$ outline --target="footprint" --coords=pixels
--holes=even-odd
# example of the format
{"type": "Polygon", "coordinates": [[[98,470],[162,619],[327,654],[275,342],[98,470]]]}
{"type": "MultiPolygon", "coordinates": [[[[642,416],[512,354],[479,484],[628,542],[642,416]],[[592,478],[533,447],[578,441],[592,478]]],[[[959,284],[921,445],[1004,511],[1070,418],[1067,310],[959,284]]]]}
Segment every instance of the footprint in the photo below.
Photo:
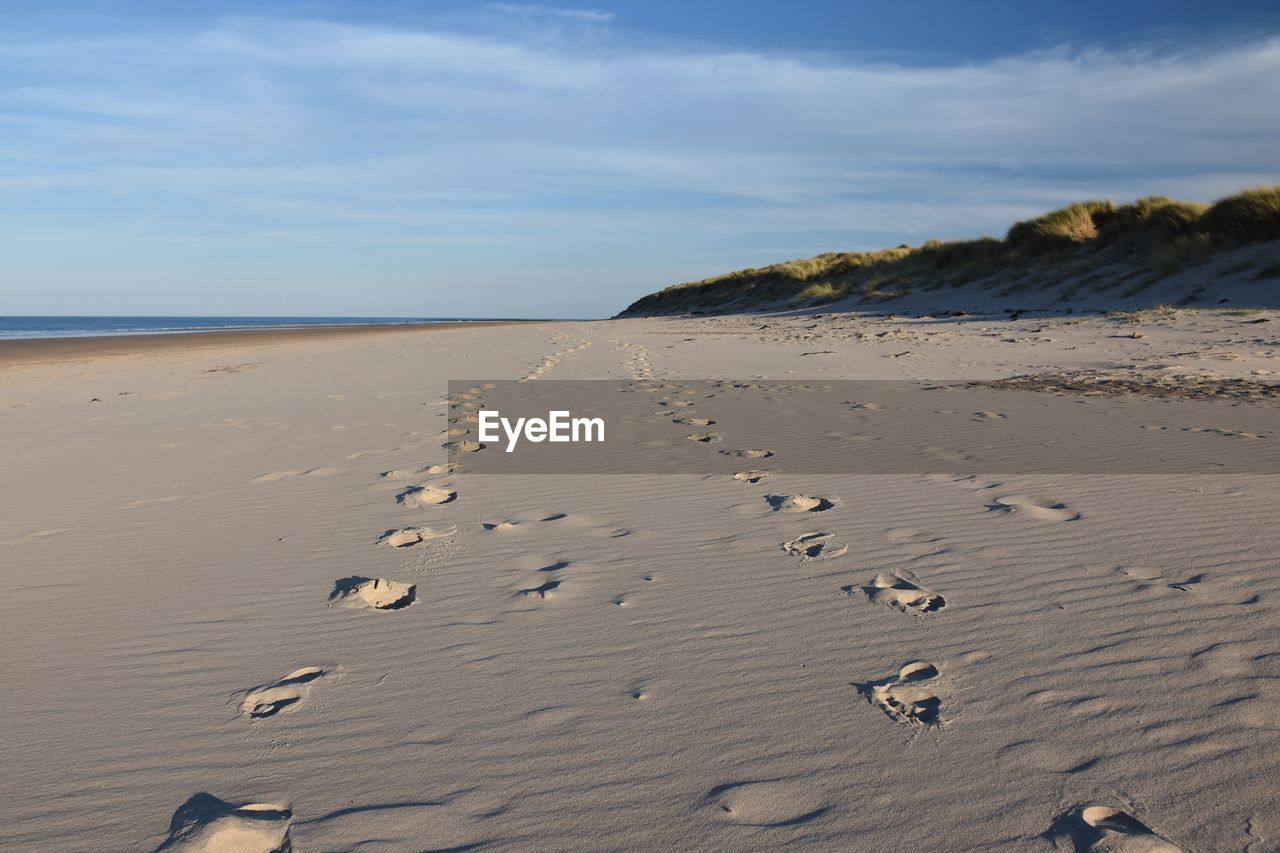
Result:
{"type": "Polygon", "coordinates": [[[632,683],[625,693],[625,695],[633,700],[643,702],[648,701],[653,698],[652,683],[647,679],[641,679],[632,683]]]}
{"type": "MultiPolygon", "coordinates": [[[[904,612],[923,613],[937,612],[944,608],[946,603],[943,597],[915,583],[914,576],[905,576],[894,573],[883,573],[876,576],[870,585],[862,586],[861,589],[873,602],[893,607],[904,612]]],[[[845,589],[852,592],[853,587],[845,589]]]]}
{"type": "Polygon", "coordinates": [[[771,473],[763,470],[747,470],[734,473],[733,478],[735,481],[753,484],[759,483],[771,473]]]}
{"type": "Polygon", "coordinates": [[[452,443],[453,448],[462,453],[474,453],[486,448],[487,444],[470,440],[461,440],[452,443]]]}
{"type": "Polygon", "coordinates": [[[374,579],[354,576],[337,580],[329,597],[331,604],[336,603],[344,607],[384,610],[396,610],[405,608],[413,604],[416,599],[416,585],[393,581],[381,578],[374,579]]]}
{"type": "Polygon", "coordinates": [[[444,504],[455,500],[457,496],[457,491],[433,486],[416,486],[408,489],[396,496],[397,502],[407,506],[415,506],[420,507],[444,504]]]}
{"type": "Polygon", "coordinates": [[[377,540],[398,548],[411,546],[421,542],[453,535],[456,531],[456,527],[452,527],[447,530],[439,531],[429,527],[409,527],[397,530],[393,529],[386,532],[377,540]]]}
{"type": "Polygon", "coordinates": [[[1197,587],[1205,581],[1207,577],[1207,573],[1199,573],[1189,577],[1184,581],[1167,584],[1169,588],[1185,592],[1190,592],[1195,591],[1197,587]]]}
{"type": "Polygon", "coordinates": [[[1057,818],[1045,834],[1055,848],[1069,846],[1077,852],[1098,853],[1184,853],[1184,849],[1161,836],[1129,813],[1115,807],[1094,805],[1074,808],[1057,818]]]}
{"type": "Polygon", "coordinates": [[[722,454],[739,458],[754,459],[761,459],[770,458],[775,454],[771,451],[762,449],[738,449],[736,450],[722,450],[717,452],[722,454]]]}
{"type": "Polygon", "coordinates": [[[1184,432],[1205,433],[1217,435],[1225,437],[1241,437],[1255,439],[1261,439],[1264,437],[1258,434],[1221,428],[1211,427],[1200,428],[1194,427],[1188,427],[1181,430],[1184,432]]]}
{"type": "Polygon", "coordinates": [[[202,791],[192,796],[173,815],[168,836],[157,850],[190,853],[205,851],[291,851],[290,830],[293,815],[288,806],[275,803],[250,803],[234,805],[202,791]]]}
{"type": "Polygon", "coordinates": [[[860,685],[859,690],[874,706],[878,707],[893,719],[913,724],[932,727],[937,726],[942,722],[940,711],[941,703],[933,684],[939,673],[934,665],[924,662],[912,662],[903,666],[896,677],[860,685]]]}
{"type": "Polygon", "coordinates": [[[1043,502],[1023,495],[1012,495],[995,498],[987,507],[990,511],[1010,513],[1037,520],[1060,522],[1079,520],[1082,514],[1069,508],[1066,504],[1043,502]]]}
{"type": "Polygon", "coordinates": [[[300,470],[283,471],[266,473],[253,478],[250,482],[255,484],[260,483],[277,482],[286,479],[302,475],[304,472],[300,470]]]}
{"type": "Polygon", "coordinates": [[[556,580],[549,580],[535,587],[518,590],[517,595],[525,597],[536,597],[542,599],[550,599],[554,597],[557,589],[562,586],[563,582],[556,580]]]}
{"type": "Polygon", "coordinates": [[[767,495],[766,500],[775,511],[792,513],[807,512],[823,512],[835,507],[837,498],[817,497],[797,494],[793,495],[767,495]]]}
{"type": "Polygon", "coordinates": [[[318,667],[304,667],[293,672],[278,681],[252,688],[244,692],[240,705],[241,713],[251,718],[262,718],[272,716],[286,708],[297,704],[309,695],[313,686],[312,682],[325,676],[324,670],[318,667]]]}
{"type": "Polygon", "coordinates": [[[716,424],[716,420],[700,417],[674,419],[674,423],[685,425],[700,426],[704,427],[716,424]]]}
{"type": "Polygon", "coordinates": [[[499,522],[481,522],[482,527],[486,532],[503,533],[513,532],[518,530],[520,522],[514,521],[501,521],[499,522]]]}
{"type": "Polygon", "coordinates": [[[790,541],[782,543],[782,549],[793,556],[797,556],[805,560],[829,559],[841,556],[847,553],[848,546],[835,538],[833,534],[824,532],[816,532],[802,535],[790,541]]]}
{"type": "Polygon", "coordinates": [[[719,434],[713,433],[697,433],[686,436],[687,440],[706,444],[711,443],[719,443],[723,440],[719,434]]]}
{"type": "Polygon", "coordinates": [[[768,827],[794,826],[814,820],[828,811],[830,806],[811,791],[799,780],[768,779],[737,782],[721,785],[709,791],[704,800],[706,808],[720,819],[743,826],[768,827]]]}

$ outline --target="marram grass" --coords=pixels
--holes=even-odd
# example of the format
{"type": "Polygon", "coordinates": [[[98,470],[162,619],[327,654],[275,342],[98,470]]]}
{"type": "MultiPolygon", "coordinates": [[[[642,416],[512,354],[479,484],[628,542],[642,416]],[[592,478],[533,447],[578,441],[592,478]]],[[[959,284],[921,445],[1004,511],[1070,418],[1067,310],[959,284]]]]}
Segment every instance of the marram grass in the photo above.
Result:
{"type": "Polygon", "coordinates": [[[1188,266],[1208,260],[1215,252],[1280,238],[1280,185],[1250,189],[1208,205],[1153,196],[1118,206],[1109,200],[1086,200],[1013,225],[1002,240],[989,237],[960,241],[930,240],[917,247],[902,246],[871,252],[834,252],[672,286],[637,300],[621,316],[696,310],[727,311],[770,305],[818,305],[857,295],[867,299],[888,298],[923,289],[958,286],[1000,275],[1014,292],[1038,282],[1073,275],[1115,280],[1132,279],[1127,292],[1135,293],[1188,266]]]}

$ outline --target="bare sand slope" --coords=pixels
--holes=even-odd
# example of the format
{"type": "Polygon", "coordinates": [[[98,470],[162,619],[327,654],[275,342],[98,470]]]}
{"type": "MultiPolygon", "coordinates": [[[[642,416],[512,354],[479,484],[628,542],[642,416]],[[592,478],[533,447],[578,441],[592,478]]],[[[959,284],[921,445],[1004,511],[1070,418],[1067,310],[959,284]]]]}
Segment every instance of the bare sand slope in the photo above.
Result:
{"type": "MultiPolygon", "coordinates": [[[[0,848],[7,850],[268,849],[324,850],[549,849],[768,849],[800,843],[826,849],[1274,850],[1280,848],[1280,533],[1275,476],[793,475],[777,457],[743,457],[743,475],[520,476],[458,475],[446,463],[445,381],[452,378],[629,378],[644,383],[696,378],[997,378],[1042,371],[1177,387],[1264,381],[1280,368],[1276,316],[1179,313],[1135,324],[1113,318],[899,320],[849,317],[634,321],[424,331],[7,365],[0,372],[0,635],[4,656],[0,848]]],[[[708,425],[670,423],[673,435],[712,430],[736,448],[733,410],[708,425]]],[[[682,406],[681,421],[711,414],[682,406]]]]}

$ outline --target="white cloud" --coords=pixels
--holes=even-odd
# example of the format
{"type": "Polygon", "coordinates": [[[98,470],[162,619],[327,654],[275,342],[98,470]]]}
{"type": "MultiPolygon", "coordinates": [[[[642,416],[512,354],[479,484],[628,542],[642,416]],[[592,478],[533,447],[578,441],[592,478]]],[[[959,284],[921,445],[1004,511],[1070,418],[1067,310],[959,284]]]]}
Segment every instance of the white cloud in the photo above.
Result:
{"type": "Polygon", "coordinates": [[[597,10],[550,7],[535,5],[499,3],[491,3],[487,8],[503,14],[533,17],[545,17],[565,19],[593,23],[607,23],[616,16],[611,12],[597,10]]]}
{"type": "MultiPolygon", "coordinates": [[[[2,221],[8,243],[74,232],[83,240],[149,239],[182,243],[203,236],[225,246],[332,244],[418,246],[403,264],[458,269],[508,256],[530,259],[521,288],[540,282],[554,289],[578,256],[584,269],[632,266],[640,255],[662,271],[715,263],[761,263],[758,246],[794,247],[797,253],[1001,230],[1012,220],[1082,196],[1130,197],[1154,191],[1208,200],[1250,183],[1280,180],[1280,38],[1174,53],[1063,50],[946,67],[913,67],[825,57],[637,46],[597,30],[546,42],[317,21],[233,20],[200,32],[58,40],[0,40],[0,109],[2,221]]],[[[628,302],[633,292],[601,294],[600,310],[628,302]]]]}

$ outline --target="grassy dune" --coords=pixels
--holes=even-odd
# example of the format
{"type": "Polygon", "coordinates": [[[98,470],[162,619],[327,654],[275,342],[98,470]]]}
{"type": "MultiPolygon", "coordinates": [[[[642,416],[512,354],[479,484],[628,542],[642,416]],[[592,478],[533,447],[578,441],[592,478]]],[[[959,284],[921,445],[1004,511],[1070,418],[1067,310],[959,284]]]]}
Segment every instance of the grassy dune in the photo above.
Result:
{"type": "MultiPolygon", "coordinates": [[[[1250,244],[1280,239],[1280,184],[1247,190],[1209,205],[1154,196],[1119,206],[1108,200],[1080,202],[1012,226],[1002,240],[989,237],[959,241],[931,240],[918,247],[902,246],[871,252],[835,252],[668,287],[634,302],[620,316],[681,313],[695,310],[713,312],[820,305],[853,296],[870,301],[894,298],[925,289],[1001,283],[1009,292],[1047,287],[1070,280],[1073,288],[1100,291],[1113,288],[1130,297],[1182,270],[1250,244]]],[[[1265,261],[1249,272],[1258,278],[1280,277],[1280,265],[1265,261]]]]}

